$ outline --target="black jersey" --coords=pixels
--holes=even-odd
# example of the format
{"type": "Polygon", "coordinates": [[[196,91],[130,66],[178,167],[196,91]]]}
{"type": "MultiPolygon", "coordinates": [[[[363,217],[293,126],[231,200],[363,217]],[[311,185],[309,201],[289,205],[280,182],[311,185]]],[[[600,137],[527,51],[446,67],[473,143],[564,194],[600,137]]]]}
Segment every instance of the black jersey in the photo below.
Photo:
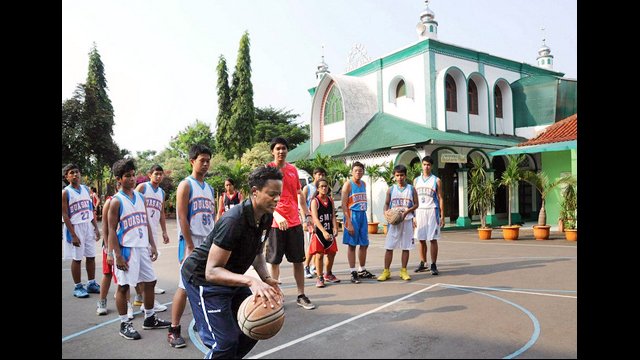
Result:
{"type": "Polygon", "coordinates": [[[226,191],[223,195],[224,202],[224,208],[226,212],[236,205],[240,203],[239,196],[239,192],[236,191],[233,196],[229,197],[226,191]]]}
{"type": "MultiPolygon", "coordinates": [[[[329,234],[333,234],[333,225],[334,207],[333,200],[329,197],[327,197],[327,201],[323,203],[323,202],[318,195],[315,199],[318,206],[317,211],[318,217],[321,223],[325,229],[329,234]]],[[[321,230],[316,227],[315,230],[315,234],[322,240],[326,240],[322,234],[321,230]]]]}

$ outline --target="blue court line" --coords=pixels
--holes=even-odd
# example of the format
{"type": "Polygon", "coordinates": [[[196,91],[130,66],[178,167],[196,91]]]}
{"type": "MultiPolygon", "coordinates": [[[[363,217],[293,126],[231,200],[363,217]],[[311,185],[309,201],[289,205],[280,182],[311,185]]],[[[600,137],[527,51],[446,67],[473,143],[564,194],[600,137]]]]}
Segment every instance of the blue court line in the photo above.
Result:
{"type": "Polygon", "coordinates": [[[504,359],[510,359],[514,358],[518,356],[533,346],[539,337],[540,333],[540,327],[539,323],[537,319],[530,311],[519,305],[508,300],[501,298],[497,296],[478,291],[467,289],[463,287],[441,284],[438,285],[449,288],[471,292],[482,295],[490,297],[501,301],[511,305],[517,308],[526,314],[531,320],[534,326],[534,330],[529,340],[526,344],[516,351],[510,354],[502,358],[504,359]]]}

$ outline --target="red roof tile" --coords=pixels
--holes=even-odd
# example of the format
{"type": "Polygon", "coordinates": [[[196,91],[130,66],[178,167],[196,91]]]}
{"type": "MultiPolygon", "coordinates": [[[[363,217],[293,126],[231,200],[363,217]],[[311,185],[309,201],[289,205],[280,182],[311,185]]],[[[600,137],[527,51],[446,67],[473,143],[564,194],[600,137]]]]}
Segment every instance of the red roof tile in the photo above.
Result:
{"type": "Polygon", "coordinates": [[[544,131],[534,138],[531,139],[517,145],[518,146],[526,146],[543,144],[576,140],[577,140],[577,113],[576,113],[547,127],[544,131]]]}

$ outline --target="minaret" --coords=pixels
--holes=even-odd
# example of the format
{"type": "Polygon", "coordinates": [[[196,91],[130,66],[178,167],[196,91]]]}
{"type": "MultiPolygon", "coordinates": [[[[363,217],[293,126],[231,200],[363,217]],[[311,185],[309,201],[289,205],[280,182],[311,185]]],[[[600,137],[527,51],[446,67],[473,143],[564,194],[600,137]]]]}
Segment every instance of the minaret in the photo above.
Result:
{"type": "Polygon", "coordinates": [[[542,45],[538,51],[537,64],[538,66],[549,70],[553,70],[553,60],[554,56],[550,54],[551,50],[548,46],[546,46],[544,34],[544,27],[542,27],[541,30],[543,32],[542,45]]]}
{"type": "Polygon", "coordinates": [[[322,51],[321,62],[318,64],[316,74],[316,78],[317,80],[321,80],[324,76],[325,74],[330,72],[327,65],[324,60],[324,44],[322,47],[322,51]]]}
{"type": "Polygon", "coordinates": [[[420,14],[420,22],[417,24],[416,29],[418,36],[420,40],[429,39],[437,39],[437,31],[438,23],[435,19],[435,14],[428,6],[430,0],[425,0],[425,6],[424,10],[420,14]]]}

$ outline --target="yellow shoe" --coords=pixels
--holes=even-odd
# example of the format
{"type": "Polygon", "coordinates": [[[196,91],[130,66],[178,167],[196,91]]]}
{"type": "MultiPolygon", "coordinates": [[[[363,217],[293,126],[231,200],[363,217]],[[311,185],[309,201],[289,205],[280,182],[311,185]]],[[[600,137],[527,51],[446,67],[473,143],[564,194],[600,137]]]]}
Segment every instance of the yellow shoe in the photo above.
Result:
{"type": "Polygon", "coordinates": [[[379,281],[384,281],[388,280],[391,276],[390,271],[389,269],[384,269],[382,274],[376,279],[379,281]]]}
{"type": "Polygon", "coordinates": [[[400,277],[401,279],[406,281],[411,280],[411,277],[408,275],[407,270],[406,268],[402,268],[400,272],[400,277]]]}

